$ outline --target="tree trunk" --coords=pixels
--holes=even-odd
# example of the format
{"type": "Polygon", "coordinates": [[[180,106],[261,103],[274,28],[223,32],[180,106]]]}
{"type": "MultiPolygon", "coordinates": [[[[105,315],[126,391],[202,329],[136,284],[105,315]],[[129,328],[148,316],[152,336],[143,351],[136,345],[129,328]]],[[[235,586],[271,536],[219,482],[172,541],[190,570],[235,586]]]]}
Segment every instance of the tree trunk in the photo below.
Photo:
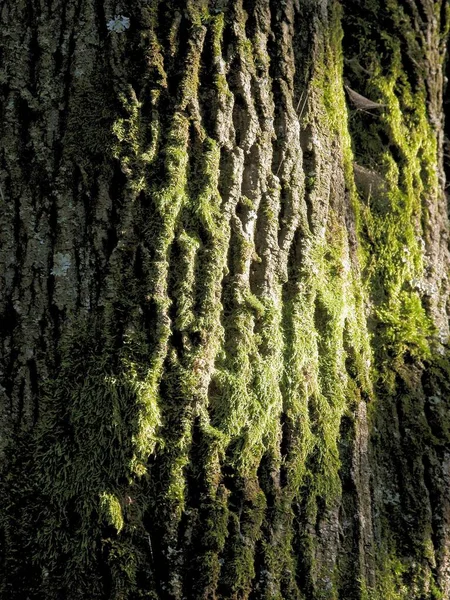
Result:
{"type": "Polygon", "coordinates": [[[444,159],[444,61],[450,14],[446,0],[301,0],[122,0],[3,0],[0,10],[0,308],[2,327],[0,354],[0,446],[3,469],[0,482],[1,598],[15,600],[98,599],[439,600],[450,596],[450,481],[449,244],[444,159]]]}

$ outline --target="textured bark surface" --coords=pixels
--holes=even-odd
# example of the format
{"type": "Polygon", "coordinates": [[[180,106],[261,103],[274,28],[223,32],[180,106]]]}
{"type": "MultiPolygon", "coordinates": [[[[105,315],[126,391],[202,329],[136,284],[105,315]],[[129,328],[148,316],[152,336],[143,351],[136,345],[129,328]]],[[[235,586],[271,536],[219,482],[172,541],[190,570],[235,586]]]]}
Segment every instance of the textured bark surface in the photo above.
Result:
{"type": "Polygon", "coordinates": [[[444,63],[450,16],[446,0],[159,0],[52,0],[3,0],[0,6],[0,381],[0,554],[0,597],[14,600],[99,599],[436,600],[450,597],[450,488],[449,231],[445,190],[444,63]],[[130,18],[129,29],[108,31],[107,24],[117,16],[130,18]]]}

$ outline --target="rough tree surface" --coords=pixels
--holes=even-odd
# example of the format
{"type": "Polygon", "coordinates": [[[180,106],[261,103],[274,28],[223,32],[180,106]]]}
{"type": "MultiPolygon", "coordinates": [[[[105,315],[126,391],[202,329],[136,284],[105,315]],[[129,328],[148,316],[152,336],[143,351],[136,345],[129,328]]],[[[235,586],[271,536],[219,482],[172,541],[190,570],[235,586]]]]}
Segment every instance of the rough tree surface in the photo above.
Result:
{"type": "Polygon", "coordinates": [[[449,232],[445,186],[444,71],[450,12],[445,0],[243,0],[4,0],[0,1],[0,456],[0,598],[7,600],[228,600],[444,600],[450,598],[450,493],[449,232]]]}

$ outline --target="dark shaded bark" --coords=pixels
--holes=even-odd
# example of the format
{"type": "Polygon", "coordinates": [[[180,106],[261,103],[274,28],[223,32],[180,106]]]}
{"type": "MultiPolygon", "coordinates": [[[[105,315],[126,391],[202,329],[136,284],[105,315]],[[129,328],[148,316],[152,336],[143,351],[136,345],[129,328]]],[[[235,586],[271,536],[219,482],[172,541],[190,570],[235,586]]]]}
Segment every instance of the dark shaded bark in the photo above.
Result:
{"type": "Polygon", "coordinates": [[[328,599],[435,599],[450,595],[449,315],[449,227],[445,190],[444,61],[450,18],[445,0],[350,0],[340,4],[334,0],[126,0],[119,6],[105,0],[4,1],[0,9],[0,308],[2,327],[0,354],[0,481],[1,597],[12,599],[328,599]]]}

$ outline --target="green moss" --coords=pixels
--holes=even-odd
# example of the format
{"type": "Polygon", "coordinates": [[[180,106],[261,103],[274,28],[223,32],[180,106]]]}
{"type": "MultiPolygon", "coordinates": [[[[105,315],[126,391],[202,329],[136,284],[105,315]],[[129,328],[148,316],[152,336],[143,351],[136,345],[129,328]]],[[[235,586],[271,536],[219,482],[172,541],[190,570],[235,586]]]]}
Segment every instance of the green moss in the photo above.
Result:
{"type": "Polygon", "coordinates": [[[424,273],[423,246],[427,228],[423,225],[427,218],[426,198],[436,197],[438,193],[436,139],[426,111],[425,91],[423,85],[414,91],[403,68],[399,40],[385,36],[384,43],[389,49],[389,66],[383,68],[373,61],[373,51],[368,40],[365,60],[373,70],[368,95],[386,106],[366,124],[368,117],[353,115],[350,125],[358,160],[380,172],[389,188],[386,194],[389,203],[362,207],[361,213],[362,237],[365,242],[366,259],[364,265],[368,291],[375,304],[374,316],[382,333],[377,338],[377,352],[388,352],[390,357],[403,354],[407,348],[418,358],[430,355],[429,343],[433,328],[418,294],[413,290],[414,282],[422,280],[424,273]],[[381,141],[389,139],[389,147],[381,141]]]}
{"type": "MultiPolygon", "coordinates": [[[[59,355],[61,365],[45,385],[36,437],[25,438],[27,461],[14,463],[16,498],[0,520],[8,534],[26,537],[36,575],[35,592],[49,598],[71,592],[73,599],[104,596],[100,570],[108,583],[111,598],[156,597],[156,587],[171,596],[246,598],[252,592],[273,600],[307,598],[336,599],[344,576],[330,560],[335,551],[321,527],[336,520],[342,492],[342,418],[356,422],[355,408],[369,398],[373,430],[383,409],[396,407],[417,435],[410,440],[412,473],[425,454],[448,443],[449,422],[435,382],[429,396],[412,394],[415,370],[424,360],[433,374],[439,370],[430,340],[434,332],[419,285],[424,275],[423,243],[428,216],[425,199],[437,195],[437,146],[426,112],[424,88],[414,89],[402,72],[400,43],[384,35],[386,57],[363,91],[384,105],[368,126],[361,114],[347,116],[342,76],[340,9],[335,2],[327,18],[313,8],[315,33],[305,42],[312,21],[295,32],[311,70],[301,134],[310,141],[303,155],[306,182],[293,181],[302,191],[299,228],[285,277],[279,275],[274,253],[229,223],[234,204],[219,194],[220,165],[230,149],[208,135],[196,108],[205,35],[211,34],[219,115],[231,118],[232,104],[222,59],[226,13],[191,0],[181,16],[172,4],[160,3],[160,14],[168,14],[168,31],[158,24],[158,9],[147,6],[140,39],[151,74],[137,97],[133,86],[122,82],[117,98],[121,115],[106,127],[118,175],[127,179],[120,202],[115,201],[118,243],[108,260],[106,291],[95,317],[72,323],[73,314],[64,314],[59,355]],[[387,183],[378,196],[358,198],[353,175],[353,150],[358,160],[387,183]],[[170,81],[181,80],[177,90],[168,97],[165,67],[178,60],[180,21],[190,39],[181,71],[175,65],[170,81]],[[367,333],[366,312],[370,310],[371,339],[367,333]],[[166,566],[155,575],[155,564],[166,566]]],[[[441,594],[430,573],[434,558],[428,519],[411,534],[413,550],[424,561],[415,569],[406,560],[398,508],[380,528],[388,543],[378,549],[378,590],[371,590],[366,581],[352,581],[352,590],[360,599],[435,597],[441,594]]],[[[234,9],[236,47],[241,66],[257,85],[265,80],[271,59],[276,73],[278,58],[267,52],[262,7],[255,7],[255,36],[248,40],[241,4],[234,9]]],[[[255,210],[261,230],[275,244],[283,189],[275,188],[269,174],[261,203],[241,195],[236,213],[255,210]]],[[[94,125],[83,121],[83,107],[90,107],[91,86],[78,90],[71,128],[83,124],[79,139],[68,137],[70,151],[97,153],[104,140],[91,137],[94,125]]],[[[272,131],[256,132],[260,154],[270,147],[272,131]]],[[[379,63],[379,51],[368,41],[369,64],[379,63]]],[[[276,9],[270,26],[278,27],[285,15],[276,9]]],[[[370,14],[378,3],[373,0],[364,7],[370,14]]],[[[413,504],[418,498],[409,490],[405,497],[413,504]]]]}
{"type": "Polygon", "coordinates": [[[213,417],[212,423],[226,434],[233,442],[233,462],[238,470],[243,472],[252,472],[258,465],[266,444],[273,436],[281,406],[281,399],[279,385],[281,373],[281,354],[280,315],[279,308],[268,300],[249,295],[244,295],[245,303],[235,310],[229,320],[232,347],[219,359],[213,380],[215,392],[210,400],[213,417]],[[259,335],[251,335],[256,322],[258,326],[259,335]]]}
{"type": "Polygon", "coordinates": [[[124,523],[123,517],[122,510],[120,503],[115,495],[106,492],[102,492],[100,496],[100,513],[106,520],[110,524],[116,529],[118,533],[123,529],[124,523]]]}
{"type": "Polygon", "coordinates": [[[260,535],[265,505],[265,496],[258,489],[258,485],[252,490],[248,489],[252,484],[248,481],[245,496],[245,504],[240,516],[234,513],[229,513],[228,537],[224,555],[225,560],[221,577],[222,592],[224,596],[231,598],[248,596],[252,587],[252,581],[255,577],[254,558],[255,544],[260,535]]]}
{"type": "Polygon", "coordinates": [[[429,314],[429,302],[440,290],[427,289],[425,249],[429,240],[429,207],[439,201],[438,158],[436,135],[427,110],[425,73],[427,61],[413,31],[410,17],[395,0],[385,3],[375,1],[345,16],[347,37],[344,41],[348,54],[366,69],[348,69],[351,88],[383,105],[372,117],[351,108],[349,124],[357,163],[371,170],[382,184],[374,194],[360,198],[358,229],[363,249],[361,255],[365,291],[371,302],[370,324],[374,354],[374,374],[376,400],[369,410],[373,432],[375,462],[388,461],[389,467],[383,467],[375,486],[389,497],[397,490],[401,498],[401,509],[396,507],[394,499],[388,508],[380,505],[380,535],[384,541],[376,557],[377,571],[377,590],[368,590],[369,598],[429,598],[440,593],[431,575],[430,566],[434,564],[434,553],[430,551],[430,534],[424,499],[416,488],[410,489],[409,479],[413,480],[421,472],[423,454],[434,456],[436,448],[428,423],[423,418],[424,392],[417,374],[426,374],[436,360],[434,344],[435,329],[429,314]],[[386,481],[388,468],[395,469],[391,455],[402,456],[408,443],[408,459],[399,458],[402,468],[402,484],[386,481]],[[371,29],[368,23],[368,13],[374,22],[382,17],[391,19],[392,34],[371,29]],[[380,435],[386,440],[397,435],[387,450],[378,446],[380,435]],[[400,418],[405,431],[397,432],[394,423],[400,418]],[[409,533],[405,529],[405,521],[416,523],[409,533]],[[411,58],[411,63],[405,64],[406,55],[411,58]],[[383,52],[383,62],[378,59],[383,52]]]}

